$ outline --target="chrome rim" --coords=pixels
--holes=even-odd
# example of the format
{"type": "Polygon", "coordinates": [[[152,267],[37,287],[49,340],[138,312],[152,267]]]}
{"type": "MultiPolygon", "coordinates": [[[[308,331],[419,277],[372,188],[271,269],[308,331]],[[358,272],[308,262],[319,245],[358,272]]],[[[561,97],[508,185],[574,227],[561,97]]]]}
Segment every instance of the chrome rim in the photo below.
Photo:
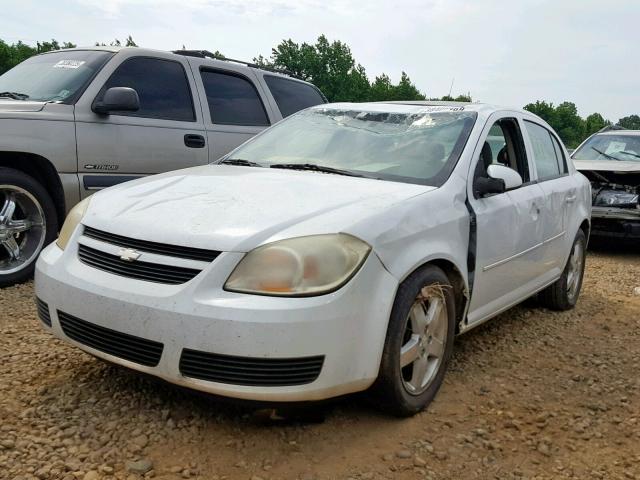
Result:
{"type": "Polygon", "coordinates": [[[46,228],[43,209],[34,196],[27,191],[19,187],[11,185],[0,185],[0,274],[10,274],[21,270],[34,261],[43,246],[46,235],[46,228]]]}
{"type": "Polygon", "coordinates": [[[414,302],[407,318],[400,355],[400,367],[404,387],[411,395],[418,395],[427,390],[435,378],[443,359],[448,327],[448,315],[442,291],[440,286],[429,286],[423,288],[414,302]]]}
{"type": "Polygon", "coordinates": [[[567,291],[568,295],[572,300],[577,295],[580,282],[580,277],[582,273],[583,261],[584,261],[583,248],[582,243],[576,242],[574,245],[569,261],[567,280],[567,291]]]}

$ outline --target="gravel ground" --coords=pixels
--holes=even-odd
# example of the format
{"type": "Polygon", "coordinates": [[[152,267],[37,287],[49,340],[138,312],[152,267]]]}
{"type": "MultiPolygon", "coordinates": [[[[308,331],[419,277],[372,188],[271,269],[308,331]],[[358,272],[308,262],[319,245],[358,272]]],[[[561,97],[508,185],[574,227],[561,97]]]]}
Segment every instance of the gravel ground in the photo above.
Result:
{"type": "Polygon", "coordinates": [[[163,479],[197,478],[206,479],[445,479],[640,479],[640,296],[633,292],[640,284],[640,251],[591,250],[582,295],[574,312],[556,313],[530,305],[517,307],[457,340],[454,362],[439,396],[427,411],[411,419],[398,420],[379,414],[357,395],[327,406],[316,406],[301,413],[303,420],[267,420],[264,415],[164,384],[100,361],[58,341],[41,330],[36,317],[31,283],[0,290],[0,479],[134,479],[148,477],[163,479]]]}

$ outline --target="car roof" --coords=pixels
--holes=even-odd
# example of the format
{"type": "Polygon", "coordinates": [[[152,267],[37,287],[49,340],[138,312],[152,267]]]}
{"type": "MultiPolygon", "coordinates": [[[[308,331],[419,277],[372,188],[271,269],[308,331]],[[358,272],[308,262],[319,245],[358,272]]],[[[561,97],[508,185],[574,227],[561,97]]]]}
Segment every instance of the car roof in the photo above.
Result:
{"type": "MultiPolygon", "coordinates": [[[[152,55],[160,53],[165,54],[172,54],[182,57],[193,58],[197,58],[214,64],[220,62],[224,64],[229,62],[244,66],[247,68],[267,72],[271,75],[280,76],[284,78],[305,83],[311,85],[311,83],[295,76],[286,71],[278,69],[265,67],[249,62],[244,62],[228,58],[214,58],[206,56],[199,56],[176,53],[180,51],[169,51],[139,47],[115,46],[91,46],[87,47],[76,47],[67,49],[47,51],[39,55],[44,55],[52,53],[58,53],[62,51],[103,51],[115,53],[125,50],[134,50],[141,55],[152,55]]],[[[185,50],[185,52],[198,52],[195,50],[185,50]]],[[[200,52],[207,52],[203,50],[200,52]]]]}
{"type": "Polygon", "coordinates": [[[453,111],[460,110],[477,112],[487,116],[496,111],[507,111],[516,112],[529,117],[540,118],[530,112],[519,108],[505,107],[492,104],[475,102],[437,101],[423,100],[425,101],[393,101],[354,103],[343,102],[320,105],[313,108],[337,108],[359,110],[365,110],[375,112],[393,111],[406,112],[420,112],[432,109],[446,111],[448,110],[453,111]]]}

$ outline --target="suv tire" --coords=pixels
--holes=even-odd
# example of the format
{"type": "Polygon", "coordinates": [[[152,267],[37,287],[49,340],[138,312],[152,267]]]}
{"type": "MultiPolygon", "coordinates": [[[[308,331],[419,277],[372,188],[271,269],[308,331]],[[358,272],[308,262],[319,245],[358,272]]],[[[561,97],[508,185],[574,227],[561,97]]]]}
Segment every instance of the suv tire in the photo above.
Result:
{"type": "Polygon", "coordinates": [[[32,177],[18,170],[0,167],[0,287],[22,282],[32,277],[37,257],[42,249],[56,238],[58,230],[58,223],[57,214],[52,200],[46,189],[32,177]]]}

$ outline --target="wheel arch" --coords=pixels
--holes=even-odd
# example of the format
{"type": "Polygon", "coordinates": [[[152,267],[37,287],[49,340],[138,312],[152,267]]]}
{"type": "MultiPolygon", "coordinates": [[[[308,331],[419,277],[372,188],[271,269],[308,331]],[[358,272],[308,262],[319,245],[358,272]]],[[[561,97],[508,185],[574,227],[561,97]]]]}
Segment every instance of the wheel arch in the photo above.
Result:
{"type": "Polygon", "coordinates": [[[58,225],[60,228],[65,217],[66,208],[64,192],[60,178],[56,169],[52,163],[47,159],[39,155],[27,152],[0,151],[0,167],[11,168],[22,172],[32,177],[40,183],[47,191],[53,200],[58,220],[58,225]]]}
{"type": "Polygon", "coordinates": [[[588,219],[584,219],[580,225],[579,228],[583,231],[588,243],[590,232],[590,220],[588,219]]]}
{"type": "Polygon", "coordinates": [[[456,335],[460,330],[460,326],[463,322],[466,316],[466,312],[470,298],[470,293],[464,276],[461,269],[450,259],[438,257],[440,258],[431,258],[420,265],[407,275],[405,279],[416,271],[431,265],[438,267],[443,271],[451,283],[454,290],[454,295],[456,303],[456,335]]]}

